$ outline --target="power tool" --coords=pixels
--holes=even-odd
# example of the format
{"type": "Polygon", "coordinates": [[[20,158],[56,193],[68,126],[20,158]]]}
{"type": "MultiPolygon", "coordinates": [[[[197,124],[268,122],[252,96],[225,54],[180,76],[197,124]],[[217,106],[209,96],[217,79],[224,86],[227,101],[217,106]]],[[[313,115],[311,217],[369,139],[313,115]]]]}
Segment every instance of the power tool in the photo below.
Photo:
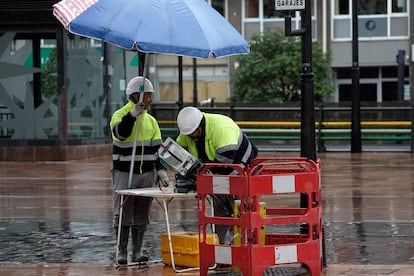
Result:
{"type": "Polygon", "coordinates": [[[175,192],[182,193],[186,193],[190,191],[196,191],[196,179],[201,170],[204,165],[201,161],[197,159],[172,139],[173,138],[168,137],[161,145],[158,151],[158,155],[160,159],[162,164],[167,168],[171,170],[176,173],[176,185],[175,192]]]}

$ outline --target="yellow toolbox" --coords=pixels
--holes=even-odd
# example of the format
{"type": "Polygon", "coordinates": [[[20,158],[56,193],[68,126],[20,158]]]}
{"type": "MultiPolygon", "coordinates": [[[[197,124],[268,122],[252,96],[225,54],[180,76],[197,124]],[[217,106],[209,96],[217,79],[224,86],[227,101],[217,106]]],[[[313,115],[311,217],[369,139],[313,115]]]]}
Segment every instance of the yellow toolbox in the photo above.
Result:
{"type": "MultiPolygon", "coordinates": [[[[176,266],[191,267],[199,267],[199,238],[197,232],[185,231],[177,231],[172,233],[171,232],[171,236],[173,251],[174,261],[176,266]]],[[[161,251],[162,255],[163,263],[167,265],[172,265],[168,237],[168,233],[163,233],[161,241],[161,251]]],[[[217,234],[207,234],[207,243],[218,244],[219,242],[217,234]]]]}

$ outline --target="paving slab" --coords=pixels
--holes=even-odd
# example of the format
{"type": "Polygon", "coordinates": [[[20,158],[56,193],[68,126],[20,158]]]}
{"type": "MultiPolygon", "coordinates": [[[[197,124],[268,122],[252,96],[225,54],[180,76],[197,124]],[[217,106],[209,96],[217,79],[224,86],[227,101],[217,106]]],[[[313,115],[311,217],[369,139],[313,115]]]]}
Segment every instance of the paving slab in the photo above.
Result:
{"type": "MultiPolygon", "coordinates": [[[[0,162],[0,276],[7,275],[176,275],[171,267],[160,264],[142,267],[115,268],[113,264],[115,253],[115,240],[111,227],[112,215],[111,156],[87,160],[56,162],[0,162]]],[[[324,270],[324,275],[414,275],[414,157],[411,153],[381,152],[370,152],[361,154],[341,153],[320,153],[323,211],[323,221],[325,233],[327,266],[324,270]]],[[[190,201],[172,201],[169,206],[172,231],[179,230],[197,231],[196,200],[190,201]]],[[[144,241],[144,252],[153,258],[161,258],[159,237],[165,230],[164,217],[161,209],[155,202],[151,211],[151,223],[144,241]]],[[[281,157],[298,157],[298,152],[266,152],[260,156],[281,157]]],[[[197,271],[180,275],[198,275],[197,271]]]]}

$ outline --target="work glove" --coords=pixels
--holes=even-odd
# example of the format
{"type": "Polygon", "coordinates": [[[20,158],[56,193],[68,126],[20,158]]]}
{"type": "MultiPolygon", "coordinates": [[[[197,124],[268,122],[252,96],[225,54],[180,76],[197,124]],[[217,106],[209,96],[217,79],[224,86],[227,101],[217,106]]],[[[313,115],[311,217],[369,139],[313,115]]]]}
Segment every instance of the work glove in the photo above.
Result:
{"type": "Polygon", "coordinates": [[[138,102],[140,103],[135,104],[134,108],[130,111],[131,116],[135,118],[139,115],[143,113],[144,109],[145,106],[143,102],[138,102]]]}
{"type": "Polygon", "coordinates": [[[168,187],[173,185],[172,184],[168,177],[166,170],[162,169],[160,169],[159,171],[158,169],[158,174],[159,180],[164,187],[168,187]]]}

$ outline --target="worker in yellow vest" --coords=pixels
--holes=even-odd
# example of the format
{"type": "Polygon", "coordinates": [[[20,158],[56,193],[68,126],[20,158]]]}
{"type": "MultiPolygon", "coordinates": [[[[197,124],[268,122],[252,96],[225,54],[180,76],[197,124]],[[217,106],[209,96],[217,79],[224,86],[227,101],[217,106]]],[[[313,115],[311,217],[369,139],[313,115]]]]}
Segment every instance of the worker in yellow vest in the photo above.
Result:
{"type": "Polygon", "coordinates": [[[152,198],[146,197],[128,197],[123,206],[122,223],[121,229],[118,229],[119,222],[120,196],[114,191],[129,188],[145,188],[154,186],[157,175],[164,185],[168,186],[169,180],[165,169],[161,164],[157,154],[159,148],[162,141],[160,129],[156,119],[147,112],[149,107],[152,102],[152,96],[154,92],[153,86],[149,79],[141,77],[134,77],[128,84],[125,92],[129,102],[113,113],[110,124],[112,134],[113,146],[112,162],[113,164],[112,176],[113,194],[113,225],[116,235],[120,230],[120,240],[118,246],[118,257],[116,261],[120,265],[127,264],[127,248],[130,230],[131,228],[132,249],[131,262],[147,262],[149,257],[141,255],[141,248],[145,231],[149,222],[149,213],[152,201],[152,198]],[[136,144],[136,153],[134,157],[132,182],[129,184],[129,177],[134,141],[135,137],[137,139],[136,144]],[[138,128],[137,138],[136,136],[136,128],[138,128]]]}
{"type": "MultiPolygon", "coordinates": [[[[258,149],[231,118],[224,115],[201,112],[198,108],[192,107],[185,107],[179,113],[177,117],[177,122],[180,133],[176,140],[178,144],[187,150],[196,158],[203,163],[216,163],[239,164],[245,168],[249,165],[250,161],[256,157],[258,153],[258,149]]],[[[231,216],[233,212],[233,196],[219,195],[213,198],[215,216],[231,216]]],[[[231,243],[233,239],[228,227],[225,225],[216,225],[216,230],[221,244],[231,243]]],[[[226,174],[230,174],[234,171],[224,167],[216,169],[213,173],[226,174]]]]}

